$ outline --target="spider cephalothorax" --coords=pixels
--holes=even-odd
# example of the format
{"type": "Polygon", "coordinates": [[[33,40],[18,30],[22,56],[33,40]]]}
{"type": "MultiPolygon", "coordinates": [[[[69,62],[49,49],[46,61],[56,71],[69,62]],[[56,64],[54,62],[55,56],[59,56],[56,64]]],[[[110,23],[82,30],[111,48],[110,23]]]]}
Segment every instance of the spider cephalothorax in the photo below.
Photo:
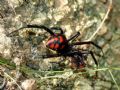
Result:
{"type": "Polygon", "coordinates": [[[13,34],[12,33],[24,28],[38,28],[46,30],[49,34],[50,33],[51,36],[50,37],[46,43],[46,47],[48,47],[48,48],[53,50],[56,51],[56,54],[41,55],[42,58],[50,58],[64,56],[66,57],[67,56],[71,57],[73,59],[70,61],[76,68],[80,68],[84,66],[85,66],[84,60],[89,53],[92,57],[96,65],[98,65],[97,60],[96,60],[93,52],[88,50],[78,50],[74,47],[72,47],[78,45],[91,44],[100,49],[102,48],[96,44],[95,43],[91,41],[81,42],[70,43],[69,41],[70,41],[76,38],[81,34],[78,32],[72,36],[68,39],[66,37],[62,29],[58,27],[55,27],[49,28],[43,25],[27,25],[23,27],[17,30],[16,30],[9,34],[13,34]],[[54,33],[53,30],[59,30],[60,32],[58,33],[54,33]]]}

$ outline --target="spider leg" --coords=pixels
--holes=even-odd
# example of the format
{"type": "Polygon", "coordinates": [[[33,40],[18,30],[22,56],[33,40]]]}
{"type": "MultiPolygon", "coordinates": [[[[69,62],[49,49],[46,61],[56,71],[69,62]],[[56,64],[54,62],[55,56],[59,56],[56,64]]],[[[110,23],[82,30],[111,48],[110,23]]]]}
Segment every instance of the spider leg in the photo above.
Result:
{"type": "Polygon", "coordinates": [[[51,58],[63,56],[65,57],[66,56],[73,56],[73,55],[78,53],[78,51],[72,51],[74,52],[61,53],[54,54],[44,55],[39,55],[39,57],[44,58],[51,58]]]}
{"type": "MultiPolygon", "coordinates": [[[[39,55],[39,57],[44,59],[49,58],[53,58],[63,56],[66,58],[67,54],[62,54],[56,53],[58,54],[54,54],[44,55],[39,55]]],[[[61,60],[57,62],[51,62],[54,63],[58,63],[59,64],[65,60],[61,60]]]]}
{"type": "Polygon", "coordinates": [[[93,42],[91,41],[88,41],[84,42],[77,42],[70,45],[82,45],[87,44],[91,44],[100,49],[102,49],[102,48],[93,42]]]}
{"type": "Polygon", "coordinates": [[[80,32],[78,32],[66,41],[68,41],[68,42],[72,40],[73,39],[77,38],[80,34],[80,32]]]}
{"type": "MultiPolygon", "coordinates": [[[[89,51],[85,50],[87,51],[82,51],[82,54],[90,54],[91,55],[93,59],[95,64],[96,64],[98,70],[98,66],[99,66],[97,61],[94,55],[93,51],[89,51]]],[[[96,71],[95,74],[94,79],[98,77],[98,71],[96,71]]]]}
{"type": "Polygon", "coordinates": [[[45,55],[39,55],[40,58],[51,58],[63,56],[67,56],[71,54],[72,53],[66,53],[62,54],[58,53],[57,54],[53,54],[45,55]]]}
{"type": "Polygon", "coordinates": [[[94,61],[94,62],[98,68],[98,63],[95,57],[93,52],[91,51],[86,51],[88,50],[80,52],[83,54],[90,54],[92,57],[94,61]]]}
{"type": "Polygon", "coordinates": [[[80,42],[72,43],[71,46],[78,45],[91,44],[96,47],[100,49],[102,52],[104,56],[104,54],[102,48],[98,45],[91,41],[88,41],[84,42],[80,42]]]}
{"type": "Polygon", "coordinates": [[[97,67],[98,67],[98,63],[92,51],[90,51],[90,53],[97,67]]]}
{"type": "Polygon", "coordinates": [[[43,29],[50,33],[52,35],[56,35],[51,31],[52,30],[43,25],[26,25],[22,27],[8,34],[9,35],[15,32],[17,32],[22,29],[27,28],[38,28],[43,29]]]}
{"type": "Polygon", "coordinates": [[[50,54],[48,55],[39,55],[39,57],[44,59],[47,58],[51,58],[63,56],[59,54],[50,54]]]}

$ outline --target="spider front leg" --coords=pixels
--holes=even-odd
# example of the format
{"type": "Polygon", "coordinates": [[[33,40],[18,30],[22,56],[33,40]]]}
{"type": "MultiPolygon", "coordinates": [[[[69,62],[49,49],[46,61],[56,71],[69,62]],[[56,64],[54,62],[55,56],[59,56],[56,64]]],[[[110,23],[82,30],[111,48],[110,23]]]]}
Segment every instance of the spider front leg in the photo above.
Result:
{"type": "Polygon", "coordinates": [[[72,46],[77,45],[82,45],[87,44],[91,44],[96,47],[102,50],[102,48],[98,45],[91,41],[87,41],[85,42],[78,42],[71,44],[72,46]]]}
{"type": "Polygon", "coordinates": [[[35,24],[31,25],[25,25],[22,27],[18,29],[13,31],[6,36],[9,36],[13,33],[17,32],[22,29],[27,28],[36,28],[43,29],[50,33],[51,35],[55,35],[54,31],[53,33],[52,30],[47,27],[43,25],[38,25],[35,24]]]}

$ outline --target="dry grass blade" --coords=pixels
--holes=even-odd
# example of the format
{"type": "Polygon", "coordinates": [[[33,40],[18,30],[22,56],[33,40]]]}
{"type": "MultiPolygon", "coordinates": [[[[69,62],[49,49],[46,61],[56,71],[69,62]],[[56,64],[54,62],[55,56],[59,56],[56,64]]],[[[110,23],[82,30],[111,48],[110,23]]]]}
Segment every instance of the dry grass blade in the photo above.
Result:
{"type": "Polygon", "coordinates": [[[4,74],[7,78],[8,77],[18,86],[19,90],[23,90],[22,89],[20,86],[11,76],[4,72],[4,74]]]}
{"type": "Polygon", "coordinates": [[[95,35],[96,35],[103,25],[106,19],[107,19],[110,12],[112,8],[112,0],[109,0],[109,4],[108,9],[101,23],[97,29],[89,39],[85,41],[91,41],[95,35]]]}

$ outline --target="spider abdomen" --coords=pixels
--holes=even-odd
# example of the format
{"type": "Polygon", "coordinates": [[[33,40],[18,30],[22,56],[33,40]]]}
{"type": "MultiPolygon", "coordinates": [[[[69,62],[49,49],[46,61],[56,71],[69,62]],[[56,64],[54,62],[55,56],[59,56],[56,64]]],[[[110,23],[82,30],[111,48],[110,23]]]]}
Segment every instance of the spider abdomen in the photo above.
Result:
{"type": "Polygon", "coordinates": [[[50,37],[46,45],[47,47],[53,50],[61,50],[65,48],[66,44],[67,41],[65,36],[63,35],[56,35],[58,36],[54,36],[50,37]]]}

